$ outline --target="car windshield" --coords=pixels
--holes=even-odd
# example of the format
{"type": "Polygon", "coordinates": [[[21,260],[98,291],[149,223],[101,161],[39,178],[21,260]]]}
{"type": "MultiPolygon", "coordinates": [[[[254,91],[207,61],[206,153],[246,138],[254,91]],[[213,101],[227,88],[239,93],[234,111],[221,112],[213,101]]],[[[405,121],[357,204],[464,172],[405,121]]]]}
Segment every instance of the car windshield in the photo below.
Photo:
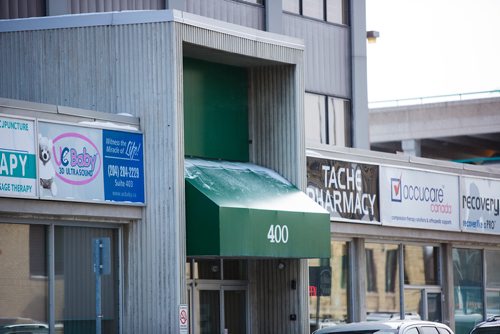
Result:
{"type": "Polygon", "coordinates": [[[500,331],[500,329],[497,327],[489,327],[491,328],[486,327],[484,328],[477,328],[470,334],[498,334],[500,331]]]}
{"type": "MultiPolygon", "coordinates": [[[[396,334],[397,332],[397,330],[386,329],[380,330],[374,329],[370,329],[372,330],[360,330],[346,331],[338,332],[340,334],[340,333],[343,334],[396,334]]],[[[332,332],[335,333],[337,333],[336,332],[332,332]]]]}

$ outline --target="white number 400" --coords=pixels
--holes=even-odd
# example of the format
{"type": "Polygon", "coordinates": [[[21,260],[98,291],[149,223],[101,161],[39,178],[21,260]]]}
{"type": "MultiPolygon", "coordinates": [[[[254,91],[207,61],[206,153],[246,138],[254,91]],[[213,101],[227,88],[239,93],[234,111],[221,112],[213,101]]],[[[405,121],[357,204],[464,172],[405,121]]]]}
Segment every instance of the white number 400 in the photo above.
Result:
{"type": "Polygon", "coordinates": [[[271,225],[268,232],[267,237],[269,239],[270,243],[287,243],[289,234],[287,225],[271,225]]]}

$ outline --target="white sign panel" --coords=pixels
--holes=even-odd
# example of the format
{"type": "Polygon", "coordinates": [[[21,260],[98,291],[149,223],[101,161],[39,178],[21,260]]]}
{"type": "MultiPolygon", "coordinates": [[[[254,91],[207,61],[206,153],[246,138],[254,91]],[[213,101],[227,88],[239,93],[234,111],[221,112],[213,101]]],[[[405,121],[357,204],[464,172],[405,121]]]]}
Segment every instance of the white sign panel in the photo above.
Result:
{"type": "Polygon", "coordinates": [[[459,180],[458,176],[396,168],[380,166],[380,207],[382,224],[400,227],[460,231],[459,220],[459,203],[457,194],[459,193],[459,180]]]}
{"type": "Polygon", "coordinates": [[[496,180],[483,179],[467,177],[461,177],[461,195],[460,199],[461,217],[461,224],[462,230],[470,232],[475,232],[500,234],[500,181],[496,180]]]}
{"type": "Polygon", "coordinates": [[[35,136],[34,125],[34,121],[0,116],[0,196],[13,197],[37,197],[37,192],[35,136]]]}

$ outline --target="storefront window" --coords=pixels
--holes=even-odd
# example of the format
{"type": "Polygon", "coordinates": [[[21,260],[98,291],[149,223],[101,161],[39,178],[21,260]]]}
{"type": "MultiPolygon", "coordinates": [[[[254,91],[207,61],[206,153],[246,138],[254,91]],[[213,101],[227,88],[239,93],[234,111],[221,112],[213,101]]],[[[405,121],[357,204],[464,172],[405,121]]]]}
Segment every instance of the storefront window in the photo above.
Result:
{"type": "Polygon", "coordinates": [[[485,251],[486,267],[486,313],[487,317],[500,314],[500,251],[487,250],[485,251]]]}
{"type": "Polygon", "coordinates": [[[422,246],[404,245],[405,280],[405,284],[410,285],[438,285],[439,283],[438,276],[439,260],[439,248],[431,246],[422,246]]]}
{"type": "Polygon", "coordinates": [[[325,325],[342,323],[347,321],[348,317],[348,242],[331,241],[331,259],[315,259],[309,260],[309,304],[311,331],[325,325]]]}
{"type": "Polygon", "coordinates": [[[367,281],[366,307],[368,320],[380,320],[390,318],[395,315],[399,315],[399,277],[398,273],[399,267],[398,244],[387,244],[367,243],[365,246],[366,251],[367,281]]]}
{"type": "Polygon", "coordinates": [[[21,224],[0,224],[0,333],[3,326],[11,324],[37,324],[48,329],[48,285],[46,256],[47,250],[47,226],[33,226],[21,224]]]}
{"type": "Polygon", "coordinates": [[[483,319],[483,277],[482,254],[482,250],[466,249],[453,249],[454,285],[455,324],[456,334],[468,334],[475,324],[483,319]]]}
{"type": "Polygon", "coordinates": [[[55,269],[56,273],[55,280],[55,314],[58,333],[94,333],[96,326],[96,303],[95,274],[93,270],[92,239],[107,237],[111,239],[111,274],[101,276],[102,329],[103,333],[118,333],[117,299],[118,293],[117,275],[118,257],[116,237],[113,230],[93,228],[65,227],[55,227],[55,252],[56,256],[55,269]]]}

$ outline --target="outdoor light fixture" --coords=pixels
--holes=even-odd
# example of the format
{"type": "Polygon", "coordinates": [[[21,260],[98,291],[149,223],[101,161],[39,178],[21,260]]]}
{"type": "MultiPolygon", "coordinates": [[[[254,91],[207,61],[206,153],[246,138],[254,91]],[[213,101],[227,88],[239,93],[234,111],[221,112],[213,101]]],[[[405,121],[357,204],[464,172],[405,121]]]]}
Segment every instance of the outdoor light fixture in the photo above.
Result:
{"type": "Polygon", "coordinates": [[[377,38],[381,35],[380,34],[378,31],[367,31],[367,37],[368,43],[376,43],[377,38]]]}
{"type": "Polygon", "coordinates": [[[280,270],[282,270],[286,267],[285,263],[280,261],[278,264],[277,268],[280,270]]]}

